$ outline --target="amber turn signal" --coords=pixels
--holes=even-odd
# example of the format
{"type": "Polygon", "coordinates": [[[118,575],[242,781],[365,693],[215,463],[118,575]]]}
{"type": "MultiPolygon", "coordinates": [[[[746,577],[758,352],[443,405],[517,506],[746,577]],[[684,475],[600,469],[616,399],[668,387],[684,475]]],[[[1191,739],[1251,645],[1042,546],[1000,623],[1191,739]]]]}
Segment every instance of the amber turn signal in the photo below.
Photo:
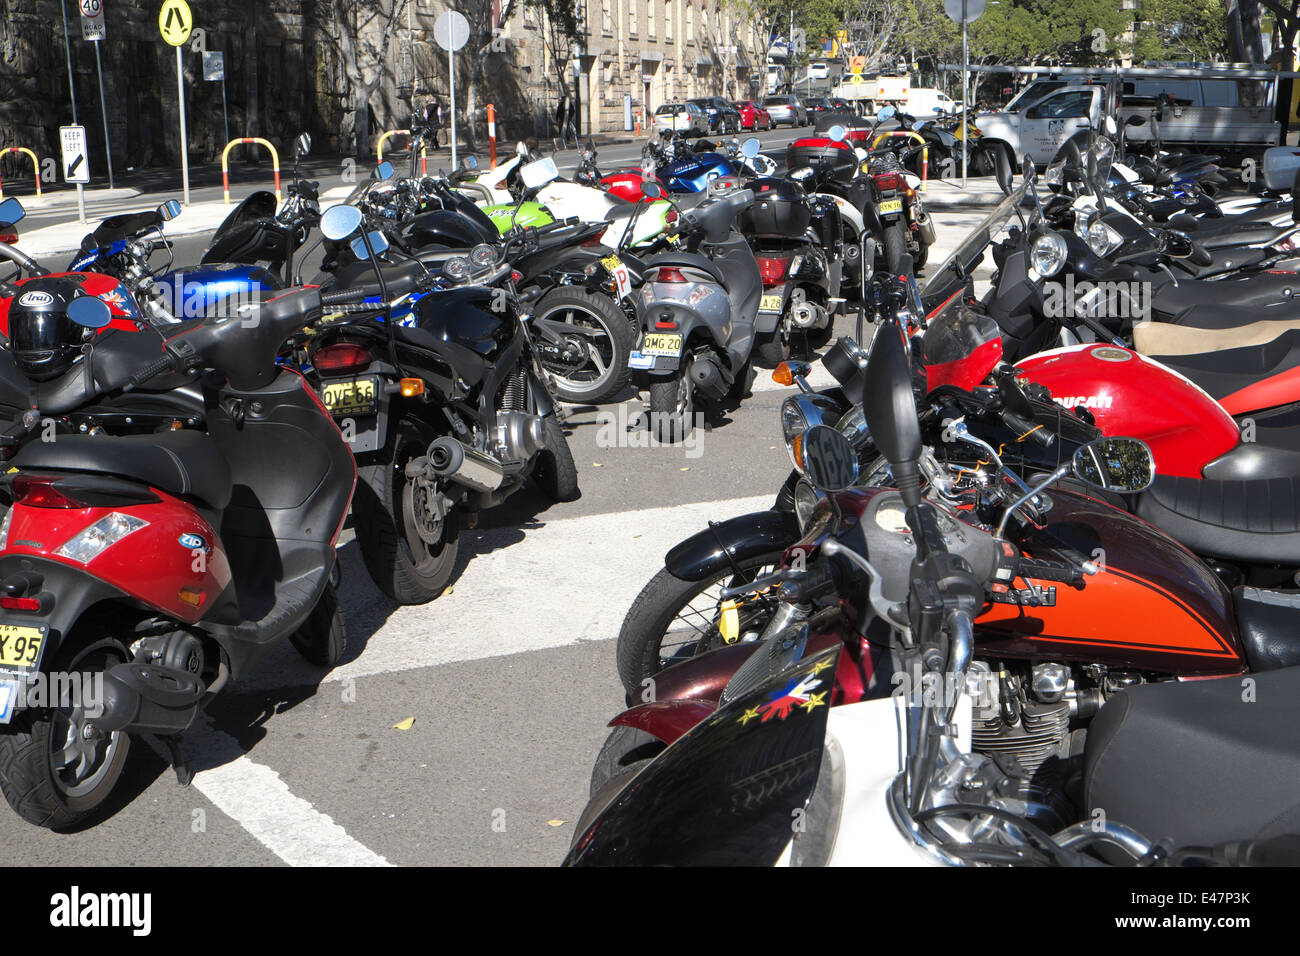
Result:
{"type": "Polygon", "coordinates": [[[424,394],[424,384],[422,379],[416,378],[404,378],[400,380],[400,392],[403,398],[409,398],[424,394]]]}
{"type": "Polygon", "coordinates": [[[780,385],[788,387],[794,385],[794,374],[788,362],[782,362],[776,366],[772,373],[772,379],[780,385]]]}

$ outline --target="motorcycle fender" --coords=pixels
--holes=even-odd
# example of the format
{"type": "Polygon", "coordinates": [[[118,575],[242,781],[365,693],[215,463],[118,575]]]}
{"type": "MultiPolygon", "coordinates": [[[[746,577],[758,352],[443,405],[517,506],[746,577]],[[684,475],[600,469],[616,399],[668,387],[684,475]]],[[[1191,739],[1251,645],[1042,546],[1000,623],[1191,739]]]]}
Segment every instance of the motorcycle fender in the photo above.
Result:
{"type": "Polygon", "coordinates": [[[634,370],[644,371],[654,375],[672,373],[683,367],[685,355],[689,347],[691,338],[697,327],[703,327],[704,333],[711,336],[711,331],[700,321],[696,313],[682,304],[671,299],[656,299],[647,305],[643,304],[638,312],[642,331],[638,339],[636,348],[629,357],[629,367],[634,370]],[[645,355],[641,350],[646,336],[657,334],[681,335],[681,349],[676,355],[645,355]],[[677,328],[670,331],[654,329],[655,323],[662,320],[664,312],[670,312],[677,328]]]}
{"type": "Polygon", "coordinates": [[[769,510],[735,517],[722,522],[710,523],[709,527],[673,547],[665,557],[665,566],[674,576],[686,581],[701,581],[725,568],[733,561],[740,561],[787,549],[801,539],[796,516],[791,512],[769,510]]]}
{"type": "MultiPolygon", "coordinates": [[[[668,744],[673,743],[716,710],[716,700],[673,699],[645,704],[625,712],[612,720],[610,726],[626,726],[643,731],[668,744]]],[[[751,649],[756,645],[748,644],[743,646],[751,649]]],[[[720,686],[725,686],[725,678],[720,686]]]]}

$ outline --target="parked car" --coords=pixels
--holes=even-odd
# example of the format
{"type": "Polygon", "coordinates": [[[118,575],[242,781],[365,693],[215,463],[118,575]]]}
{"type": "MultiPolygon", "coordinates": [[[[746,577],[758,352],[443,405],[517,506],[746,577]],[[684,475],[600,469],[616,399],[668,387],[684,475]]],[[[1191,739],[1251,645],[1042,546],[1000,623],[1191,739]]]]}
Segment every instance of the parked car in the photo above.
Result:
{"type": "Polygon", "coordinates": [[[823,96],[806,96],[800,99],[806,111],[806,115],[813,120],[817,114],[824,112],[833,108],[829,99],[823,96]]]}
{"type": "Polygon", "coordinates": [[[741,120],[739,112],[727,101],[720,97],[693,98],[689,102],[701,108],[709,118],[709,133],[738,133],[741,129],[741,120]]]}
{"type": "Polygon", "coordinates": [[[774,125],[770,113],[754,100],[737,101],[735,106],[740,116],[742,129],[758,131],[759,130],[770,130],[774,125]]]}
{"type": "Polygon", "coordinates": [[[905,111],[916,118],[930,118],[939,110],[946,114],[955,114],[960,109],[959,104],[946,94],[939,90],[930,88],[914,88],[909,90],[906,102],[905,111]]]}
{"type": "Polygon", "coordinates": [[[774,124],[788,125],[794,128],[808,125],[807,111],[796,96],[788,94],[770,95],[764,99],[762,105],[769,113],[774,124]]]}
{"type": "Polygon", "coordinates": [[[705,111],[693,102],[664,104],[656,109],[654,117],[654,128],[656,132],[680,132],[690,135],[704,136],[709,130],[709,119],[705,111]]]}

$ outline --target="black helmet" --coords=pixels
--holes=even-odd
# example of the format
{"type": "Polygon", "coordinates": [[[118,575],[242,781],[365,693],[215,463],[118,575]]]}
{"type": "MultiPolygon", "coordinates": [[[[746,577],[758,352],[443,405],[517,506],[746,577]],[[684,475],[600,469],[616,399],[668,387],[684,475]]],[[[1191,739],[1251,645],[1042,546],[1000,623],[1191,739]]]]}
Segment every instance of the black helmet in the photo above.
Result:
{"type": "Polygon", "coordinates": [[[42,276],[23,283],[10,305],[8,316],[9,348],[22,372],[31,379],[42,381],[55,377],[68,369],[78,357],[87,330],[70,319],[67,314],[68,303],[83,293],[78,283],[67,277],[51,278],[42,276]]]}

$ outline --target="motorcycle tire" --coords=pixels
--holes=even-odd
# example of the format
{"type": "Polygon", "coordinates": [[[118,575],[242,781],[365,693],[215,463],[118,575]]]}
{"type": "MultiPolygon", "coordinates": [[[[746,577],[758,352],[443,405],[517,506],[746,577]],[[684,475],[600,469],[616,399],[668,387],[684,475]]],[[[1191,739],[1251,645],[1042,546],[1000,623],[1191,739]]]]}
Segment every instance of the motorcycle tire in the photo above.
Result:
{"type": "Polygon", "coordinates": [[[790,357],[790,342],[789,335],[783,329],[779,328],[771,333],[756,334],[754,341],[754,352],[760,364],[766,367],[773,368],[790,357]]]}
{"type": "Polygon", "coordinates": [[[346,653],[347,639],[346,622],[336,588],[332,584],[327,586],[321,597],[304,622],[290,637],[290,643],[307,662],[315,666],[331,670],[342,662],[346,653]]]}
{"type": "Polygon", "coordinates": [[[405,466],[408,462],[425,454],[429,444],[437,435],[432,427],[411,414],[391,424],[386,446],[379,452],[375,463],[358,467],[358,479],[352,506],[357,541],[368,572],[379,589],[399,604],[410,605],[431,602],[444,591],[454,570],[458,548],[459,516],[455,507],[442,519],[440,542],[430,547],[404,519],[407,501],[405,466]]]}
{"type": "Polygon", "coordinates": [[[533,478],[541,492],[552,501],[563,502],[576,500],[580,494],[576,467],[563,430],[554,413],[543,418],[543,442],[533,474],[533,478]]]}
{"type": "MultiPolygon", "coordinates": [[[[636,340],[636,331],[626,314],[610,297],[570,286],[557,288],[549,292],[538,301],[533,320],[534,326],[543,321],[549,320],[577,327],[596,328],[603,336],[603,343],[595,338],[581,337],[598,351],[599,359],[605,368],[592,380],[571,378],[575,370],[561,368],[555,363],[541,362],[552,377],[556,394],[565,401],[586,404],[601,404],[613,400],[627,388],[630,377],[628,361],[636,340]]],[[[588,361],[578,372],[585,372],[593,362],[589,354],[588,361]]]]}
{"type": "Polygon", "coordinates": [[[671,444],[683,441],[694,429],[695,401],[693,385],[689,377],[682,372],[669,378],[653,380],[649,390],[650,426],[653,437],[660,443],[671,444]]]}
{"type": "MultiPolygon", "coordinates": [[[[6,733],[0,736],[0,790],[13,810],[30,824],[57,831],[70,829],[84,822],[105,802],[119,781],[130,747],[131,735],[118,731],[87,746],[95,759],[87,780],[80,783],[67,780],[68,765],[58,766],[57,759],[67,743],[69,733],[79,735],[72,720],[75,708],[39,708],[19,711],[6,733]]],[[[81,642],[81,649],[74,653],[61,655],[53,670],[68,672],[84,667],[92,674],[131,659],[128,650],[118,641],[108,637],[88,643],[81,642]]]]}
{"type": "MultiPolygon", "coordinates": [[[[617,669],[630,703],[639,700],[646,680],[651,679],[664,668],[726,644],[715,622],[706,629],[700,630],[694,622],[701,620],[716,622],[718,602],[713,600],[713,618],[691,605],[698,600],[706,610],[710,602],[704,592],[748,582],[778,566],[785,552],[775,551],[737,562],[740,576],[729,565],[702,581],[687,581],[677,577],[667,568],[661,569],[642,590],[623,621],[616,644],[617,669]],[[682,643],[663,646],[675,622],[696,630],[696,634],[684,636],[682,643]],[[678,622],[685,608],[686,616],[678,622]]],[[[763,599],[753,603],[752,612],[739,619],[740,633],[761,632],[771,612],[763,599]]]]}
{"type": "Polygon", "coordinates": [[[602,746],[593,765],[589,788],[589,797],[593,797],[615,777],[620,777],[629,771],[638,772],[667,747],[662,741],[645,731],[635,728],[619,725],[614,728],[602,746]]]}
{"type": "Polygon", "coordinates": [[[885,228],[885,247],[886,265],[891,274],[898,275],[903,257],[907,254],[907,246],[904,227],[900,221],[885,228]]]}

